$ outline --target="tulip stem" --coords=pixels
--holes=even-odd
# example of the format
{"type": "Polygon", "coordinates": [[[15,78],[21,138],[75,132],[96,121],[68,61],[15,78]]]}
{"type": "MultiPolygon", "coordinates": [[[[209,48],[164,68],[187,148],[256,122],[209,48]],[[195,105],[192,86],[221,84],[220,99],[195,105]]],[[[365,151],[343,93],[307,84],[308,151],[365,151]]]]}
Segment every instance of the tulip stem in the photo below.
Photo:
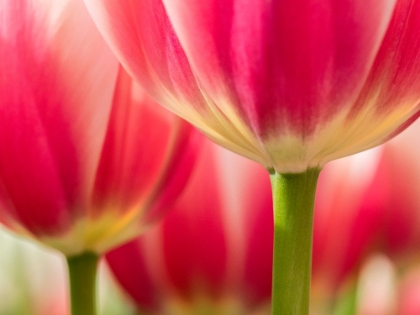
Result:
{"type": "Polygon", "coordinates": [[[311,276],[312,248],[313,214],[315,194],[317,181],[320,170],[313,168],[303,173],[293,174],[279,174],[273,171],[270,175],[273,193],[274,213],[274,240],[272,298],[272,315],[309,315],[310,280],[311,276]]]}
{"type": "Polygon", "coordinates": [[[96,277],[98,261],[98,254],[87,252],[80,255],[69,257],[67,259],[69,274],[71,309],[71,315],[96,315],[96,277]]]}

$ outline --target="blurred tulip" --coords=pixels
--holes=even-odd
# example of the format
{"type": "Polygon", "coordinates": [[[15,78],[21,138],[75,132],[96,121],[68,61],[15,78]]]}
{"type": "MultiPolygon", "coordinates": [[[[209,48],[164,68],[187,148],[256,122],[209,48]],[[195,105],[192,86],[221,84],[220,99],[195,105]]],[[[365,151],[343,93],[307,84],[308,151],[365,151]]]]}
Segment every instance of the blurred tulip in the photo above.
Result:
{"type": "Polygon", "coordinates": [[[67,1],[45,0],[0,0],[0,221],[15,232],[31,237],[70,256],[88,252],[100,254],[139,235],[145,226],[162,214],[173,201],[184,185],[192,165],[196,143],[190,126],[175,116],[163,110],[147,97],[120,67],[92,22],[81,0],[67,1]]]}
{"type": "Polygon", "coordinates": [[[401,135],[384,146],[328,164],[320,177],[317,195],[314,225],[313,283],[315,295],[322,295],[327,298],[334,298],[343,284],[352,277],[354,279],[366,259],[374,253],[381,252],[399,266],[408,265],[420,258],[419,246],[420,242],[420,197],[418,193],[418,182],[420,150],[412,145],[417,137],[420,125],[418,121],[401,135]]]}
{"type": "Polygon", "coordinates": [[[395,277],[395,269],[393,265],[387,257],[383,255],[373,255],[362,268],[358,281],[357,290],[357,305],[355,308],[355,314],[360,315],[396,315],[396,307],[395,292],[396,288],[395,277]]]}
{"type": "Polygon", "coordinates": [[[362,211],[366,196],[370,196],[367,192],[376,194],[375,190],[372,191],[375,174],[378,170],[383,148],[381,147],[336,161],[326,166],[324,170],[320,175],[315,208],[314,225],[313,260],[313,282],[315,294],[325,293],[328,297],[335,294],[351,274],[356,272],[357,264],[361,263],[362,259],[371,245],[377,216],[376,209],[369,211],[362,211]]]}
{"type": "Polygon", "coordinates": [[[377,221],[379,227],[376,238],[377,248],[385,253],[400,265],[410,264],[420,258],[420,217],[419,213],[420,205],[419,185],[420,177],[420,147],[415,145],[420,131],[420,121],[417,121],[401,135],[384,146],[383,161],[381,172],[387,175],[378,178],[375,189],[386,186],[385,195],[382,197],[374,199],[369,206],[385,209],[385,211],[377,221]]]}
{"type": "Polygon", "coordinates": [[[219,148],[207,141],[193,174],[181,198],[175,203],[163,222],[138,239],[107,254],[108,263],[119,281],[139,306],[149,314],[216,314],[225,315],[254,314],[259,308],[267,306],[270,300],[271,286],[271,278],[273,223],[270,185],[265,170],[256,164],[219,148]]]}
{"type": "Polygon", "coordinates": [[[191,122],[218,143],[281,173],[298,173],[314,167],[322,167],[326,162],[370,148],[384,142],[418,116],[420,96],[420,43],[417,30],[420,26],[420,1],[392,0],[386,1],[368,0],[354,0],[322,2],[310,0],[264,1],[218,0],[139,0],[127,2],[116,0],[85,0],[100,29],[126,68],[162,104],[191,122]]]}

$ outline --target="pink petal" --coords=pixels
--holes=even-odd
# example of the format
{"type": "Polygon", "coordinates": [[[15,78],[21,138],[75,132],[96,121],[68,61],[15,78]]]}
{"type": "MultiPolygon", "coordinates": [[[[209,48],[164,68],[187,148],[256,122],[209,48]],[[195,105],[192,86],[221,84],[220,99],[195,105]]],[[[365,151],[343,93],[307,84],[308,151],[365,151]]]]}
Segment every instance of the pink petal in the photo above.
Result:
{"type": "Polygon", "coordinates": [[[117,63],[96,30],[81,2],[70,2],[44,1],[42,5],[22,0],[5,0],[0,3],[0,14],[2,22],[0,26],[0,93],[2,97],[0,104],[0,145],[2,153],[0,157],[0,202],[5,205],[9,224],[16,221],[34,234],[54,234],[69,227],[71,219],[87,202],[106,125],[107,107],[117,63]]]}
{"type": "Polygon", "coordinates": [[[376,109],[380,115],[385,115],[394,109],[405,105],[409,107],[420,102],[420,82],[418,74],[420,70],[420,43],[418,32],[420,25],[419,14],[420,16],[420,1],[399,0],[395,9],[394,14],[374,63],[368,80],[361,96],[353,111],[354,112],[360,111],[360,106],[365,106],[370,105],[365,98],[374,98],[377,103],[376,109]]]}
{"type": "Polygon", "coordinates": [[[192,128],[189,124],[160,107],[144,93],[121,67],[117,82],[106,135],[101,154],[101,158],[97,172],[92,203],[92,217],[103,215],[105,211],[117,211],[121,216],[135,208],[145,222],[155,219],[174,201],[184,186],[194,163],[196,145],[194,144],[192,128]]]}
{"type": "MultiPolygon", "coordinates": [[[[96,0],[88,0],[87,6],[107,41],[114,50],[122,63],[129,71],[154,98],[161,101],[176,98],[185,99],[191,105],[199,107],[204,102],[193,75],[188,62],[168,19],[166,13],[160,0],[121,1],[113,0],[100,1],[96,0]]],[[[173,106],[169,105],[174,111],[181,111],[173,106]]]]}
{"type": "Polygon", "coordinates": [[[272,247],[267,245],[273,237],[271,192],[267,172],[259,166],[242,158],[223,151],[207,141],[201,153],[199,161],[189,182],[181,197],[171,208],[161,225],[157,226],[148,233],[131,244],[115,250],[107,255],[108,261],[118,279],[139,306],[150,312],[157,311],[165,312],[165,307],[177,302],[193,310],[200,298],[206,299],[211,303],[210,308],[214,310],[225,302],[227,298],[233,299],[241,306],[251,312],[255,307],[267,302],[270,296],[271,286],[271,271],[272,247]]]}
{"type": "Polygon", "coordinates": [[[211,0],[196,1],[192,0],[163,0],[171,21],[199,81],[218,106],[224,106],[223,101],[233,107],[240,117],[261,137],[292,130],[304,138],[311,135],[316,127],[354,101],[362,87],[385,31],[396,1],[357,1],[349,0],[329,3],[307,0],[296,1],[234,0],[225,1],[211,0]]]}

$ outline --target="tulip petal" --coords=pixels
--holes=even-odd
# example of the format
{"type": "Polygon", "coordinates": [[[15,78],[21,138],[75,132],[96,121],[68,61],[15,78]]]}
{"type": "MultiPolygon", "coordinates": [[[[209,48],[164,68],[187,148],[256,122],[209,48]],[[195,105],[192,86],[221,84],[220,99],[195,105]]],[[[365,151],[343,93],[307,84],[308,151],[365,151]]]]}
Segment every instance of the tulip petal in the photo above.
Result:
{"type": "Polygon", "coordinates": [[[273,233],[271,189],[266,170],[254,163],[220,148],[206,140],[193,173],[183,194],[173,205],[161,224],[130,244],[117,249],[107,255],[107,259],[118,279],[139,306],[149,312],[176,313],[200,314],[204,311],[216,314],[242,314],[251,313],[254,309],[269,300],[271,288],[271,271],[272,249],[270,245],[273,233]]]}
{"type": "Polygon", "coordinates": [[[138,235],[144,227],[161,217],[178,196],[185,184],[193,166],[197,144],[193,137],[198,135],[188,123],[159,106],[139,88],[122,68],[120,68],[106,134],[97,171],[95,185],[92,195],[92,203],[86,216],[89,226],[84,246],[100,252],[122,243],[138,235]],[[110,228],[110,222],[114,222],[110,228]]]}
{"type": "Polygon", "coordinates": [[[251,126],[258,136],[264,138],[273,134],[296,133],[304,139],[312,135],[317,126],[350,105],[356,98],[368,73],[392,13],[395,1],[362,0],[356,1],[350,0],[328,3],[310,0],[271,1],[259,0],[252,1],[240,0],[221,1],[217,0],[192,1],[163,0],[169,16],[196,75],[202,86],[219,106],[231,106],[246,124],[251,126]]]}
{"type": "Polygon", "coordinates": [[[0,143],[2,154],[0,158],[1,188],[0,197],[7,206],[10,224],[15,225],[12,221],[19,221],[30,234],[54,234],[67,228],[72,219],[78,216],[82,205],[87,203],[103,139],[108,112],[107,105],[117,65],[116,61],[96,30],[86,10],[80,10],[83,1],[43,1],[42,5],[26,0],[1,0],[0,7],[0,91],[2,98],[0,105],[0,143]],[[84,48],[87,43],[95,49],[84,48]],[[98,111],[99,105],[103,110],[98,111]]]}
{"type": "Polygon", "coordinates": [[[101,214],[104,208],[108,208],[121,211],[126,211],[133,208],[132,200],[138,200],[141,205],[150,193],[160,176],[161,172],[166,173],[160,168],[164,163],[171,132],[174,125],[171,120],[178,119],[158,107],[154,106],[154,102],[146,96],[125,72],[121,69],[117,83],[106,135],[97,172],[93,197],[93,211],[90,215],[94,217],[101,214]],[[133,197],[140,194],[137,199],[133,197]]]}
{"type": "Polygon", "coordinates": [[[260,149],[247,127],[229,120],[203,92],[191,70],[189,63],[168,19],[161,0],[118,1],[114,0],[85,0],[91,14],[102,33],[126,69],[154,99],[205,132],[208,136],[218,143],[254,160],[260,161],[264,166],[268,163],[261,158],[260,149]]]}

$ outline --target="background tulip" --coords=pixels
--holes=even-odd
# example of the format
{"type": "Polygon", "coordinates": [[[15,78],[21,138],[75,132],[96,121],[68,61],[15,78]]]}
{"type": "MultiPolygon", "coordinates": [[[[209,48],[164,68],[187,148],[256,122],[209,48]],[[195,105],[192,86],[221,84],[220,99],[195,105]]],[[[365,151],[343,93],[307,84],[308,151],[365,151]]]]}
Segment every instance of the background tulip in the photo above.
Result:
{"type": "MultiPolygon", "coordinates": [[[[320,176],[315,207],[312,280],[312,289],[315,303],[319,303],[335,301],[343,287],[356,276],[360,266],[371,251],[376,233],[381,226],[377,221],[386,211],[382,208],[366,206],[367,204],[377,196],[385,197],[389,191],[376,191],[375,186],[384,170],[380,166],[384,150],[380,147],[354,156],[335,161],[326,166],[320,176]]],[[[319,314],[332,313],[332,311],[323,309],[319,314]]],[[[332,307],[330,304],[323,307],[332,307]]]]}
{"type": "Polygon", "coordinates": [[[163,221],[142,237],[107,254],[107,260],[118,280],[131,296],[140,308],[148,314],[252,314],[269,303],[271,289],[272,231],[272,209],[270,185],[265,172],[260,166],[219,148],[207,141],[187,187],[163,221]]]}
{"type": "MultiPolygon", "coordinates": [[[[355,302],[359,307],[358,314],[364,314],[363,308],[374,307],[371,298],[362,296],[369,293],[373,300],[382,290],[400,291],[395,284],[420,258],[418,250],[420,242],[420,218],[418,214],[420,203],[417,186],[418,177],[413,175],[419,173],[419,149],[411,144],[417,136],[420,125],[417,121],[406,132],[383,146],[355,156],[336,161],[327,166],[321,175],[318,189],[314,222],[313,289],[313,298],[322,304],[322,300],[332,303],[328,311],[324,310],[318,314],[333,313],[332,309],[340,298],[343,292],[354,291],[361,297],[355,302]],[[381,289],[373,289],[366,283],[382,281],[375,278],[382,278],[380,270],[378,276],[370,275],[376,272],[362,270],[375,270],[377,264],[392,272],[390,277],[395,278],[392,283],[381,289]],[[381,254],[378,259],[377,254],[381,254]]],[[[378,309],[386,311],[374,314],[396,314],[396,310],[392,310],[384,297],[378,297],[376,302],[378,309]]],[[[384,282],[387,277],[386,270],[383,275],[384,282]]],[[[404,297],[397,298],[403,303],[404,297]]]]}
{"type": "MultiPolygon", "coordinates": [[[[16,232],[35,239],[64,253],[69,258],[70,274],[83,273],[83,270],[73,272],[72,267],[85,269],[84,263],[79,265],[76,258],[81,256],[90,261],[93,275],[98,255],[140,234],[144,228],[162,214],[182,190],[191,169],[196,145],[191,127],[182,120],[157,106],[133,81],[119,65],[98,32],[81,0],[62,1],[0,0],[0,9],[0,153],[0,222],[16,232]]],[[[88,278],[81,275],[81,289],[88,288],[88,278]]],[[[81,308],[89,309],[89,305],[80,304],[81,308]]],[[[90,295],[79,291],[82,297],[90,295]]]]}
{"type": "Polygon", "coordinates": [[[0,52],[0,86],[2,98],[0,102],[0,144],[1,148],[0,163],[0,220],[14,231],[31,236],[69,255],[90,251],[100,253],[140,233],[142,228],[162,212],[167,203],[171,203],[186,181],[193,156],[195,143],[192,139],[190,126],[179,119],[156,106],[118,65],[93,25],[81,1],[48,1],[36,7],[32,1],[2,1],[0,9],[3,19],[0,52]],[[73,31],[79,27],[83,32],[73,31]]]}

